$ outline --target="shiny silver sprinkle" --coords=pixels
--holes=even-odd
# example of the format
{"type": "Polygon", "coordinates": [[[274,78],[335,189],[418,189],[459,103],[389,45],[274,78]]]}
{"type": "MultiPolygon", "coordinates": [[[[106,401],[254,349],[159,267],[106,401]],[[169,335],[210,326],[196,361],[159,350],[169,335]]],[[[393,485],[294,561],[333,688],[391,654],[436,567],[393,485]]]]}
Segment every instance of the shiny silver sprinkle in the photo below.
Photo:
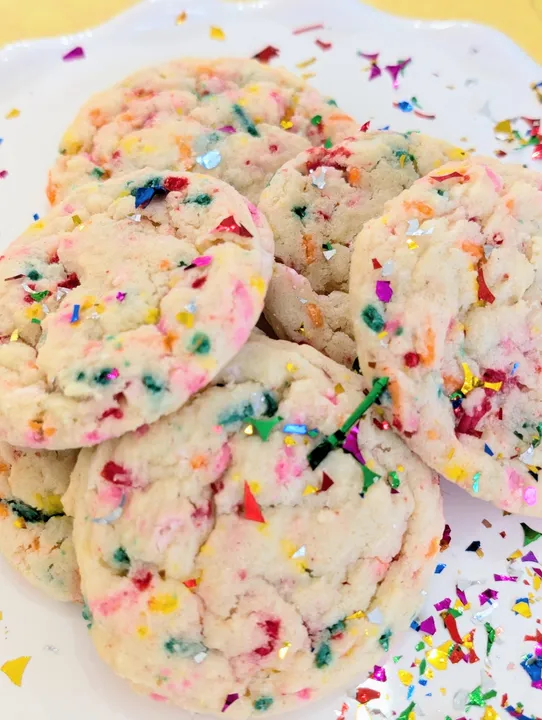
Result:
{"type": "Polygon", "coordinates": [[[69,293],[69,290],[65,288],[58,288],[55,297],[57,301],[59,301],[69,293]]]}
{"type": "Polygon", "coordinates": [[[488,118],[491,122],[495,123],[495,121],[492,116],[489,104],[489,100],[488,102],[487,100],[480,110],[477,112],[484,117],[488,118]]]}
{"type": "Polygon", "coordinates": [[[332,249],[328,250],[324,250],[323,253],[325,259],[329,261],[336,253],[337,252],[336,249],[332,249]]]}
{"type": "Polygon", "coordinates": [[[377,624],[378,625],[382,624],[383,620],[383,617],[381,611],[377,608],[376,608],[369,613],[367,615],[368,620],[373,624],[377,624]]]}
{"type": "Polygon", "coordinates": [[[59,651],[57,647],[50,645],[46,645],[43,649],[48,652],[51,652],[58,655],[59,651]]]}
{"type": "Polygon", "coordinates": [[[92,522],[96,524],[102,525],[106,525],[110,524],[114,522],[120,518],[123,512],[124,507],[126,503],[126,493],[123,492],[119,505],[113,510],[108,514],[100,518],[92,518],[92,522]]]}
{"type": "Polygon", "coordinates": [[[45,303],[42,303],[42,309],[45,314],[48,314],[50,311],[48,307],[45,303]]]}
{"type": "Polygon", "coordinates": [[[305,557],[306,553],[306,545],[302,545],[291,557],[294,559],[305,557]]]}
{"type": "Polygon", "coordinates": [[[135,222],[140,222],[141,220],[141,214],[139,213],[136,214],[128,215],[129,216],[127,217],[135,222]]]}
{"type": "Polygon", "coordinates": [[[478,79],[474,78],[467,78],[465,81],[464,85],[467,87],[468,87],[479,84],[478,83],[478,79]]]}
{"type": "Polygon", "coordinates": [[[324,167],[320,167],[316,170],[310,170],[311,184],[321,190],[325,188],[326,182],[325,175],[328,169],[324,167]]]}
{"type": "Polygon", "coordinates": [[[466,690],[461,689],[456,692],[453,698],[453,705],[454,709],[461,711],[465,709],[467,702],[468,702],[469,692],[466,690]]]}
{"type": "Polygon", "coordinates": [[[434,228],[432,227],[426,230],[421,229],[419,222],[417,218],[408,220],[408,226],[406,232],[406,237],[418,236],[429,235],[433,233],[434,228]]]}
{"type": "Polygon", "coordinates": [[[484,245],[483,249],[485,258],[488,259],[495,248],[495,246],[488,245],[484,245]]]}
{"type": "Polygon", "coordinates": [[[216,168],[220,163],[222,159],[220,151],[216,150],[211,150],[203,155],[196,156],[196,162],[201,166],[208,170],[216,168]]]}
{"type": "Polygon", "coordinates": [[[193,656],[193,660],[198,664],[202,663],[206,658],[208,653],[206,652],[208,651],[202,651],[193,656]]]}
{"type": "Polygon", "coordinates": [[[498,608],[498,601],[492,601],[492,604],[487,606],[485,609],[480,611],[472,616],[472,620],[476,623],[481,623],[491,614],[498,608]]]}
{"type": "Polygon", "coordinates": [[[300,302],[300,303],[305,304],[309,301],[308,300],[303,298],[298,298],[300,302]]]}
{"type": "Polygon", "coordinates": [[[387,277],[393,273],[394,266],[392,260],[387,260],[382,267],[381,273],[383,277],[387,277]]]}
{"type": "Polygon", "coordinates": [[[534,454],[534,446],[532,445],[518,457],[524,463],[528,465],[532,464],[531,460],[534,454]]]}
{"type": "Polygon", "coordinates": [[[197,307],[195,301],[190,301],[185,307],[186,311],[193,314],[194,313],[196,312],[197,307]]]}

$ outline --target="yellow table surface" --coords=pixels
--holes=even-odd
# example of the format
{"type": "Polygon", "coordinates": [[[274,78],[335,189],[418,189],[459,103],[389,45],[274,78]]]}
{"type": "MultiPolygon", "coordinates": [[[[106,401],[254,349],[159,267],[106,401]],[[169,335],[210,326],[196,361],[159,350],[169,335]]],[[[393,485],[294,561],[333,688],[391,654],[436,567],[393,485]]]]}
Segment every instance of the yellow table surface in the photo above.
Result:
{"type": "MultiPolygon", "coordinates": [[[[469,20],[493,26],[509,36],[538,62],[542,62],[542,0],[365,0],[370,4],[380,9],[401,15],[426,19],[452,19],[469,20]]],[[[22,39],[70,33],[95,26],[134,4],[137,0],[0,0],[0,45],[22,39]]],[[[179,13],[183,8],[183,1],[179,0],[179,13]]]]}

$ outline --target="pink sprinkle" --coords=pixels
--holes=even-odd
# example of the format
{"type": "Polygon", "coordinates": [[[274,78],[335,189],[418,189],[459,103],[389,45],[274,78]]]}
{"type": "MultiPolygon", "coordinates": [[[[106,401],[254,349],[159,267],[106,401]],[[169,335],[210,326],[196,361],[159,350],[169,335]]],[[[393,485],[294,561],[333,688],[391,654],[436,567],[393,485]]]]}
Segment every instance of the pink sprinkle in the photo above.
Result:
{"type": "Polygon", "coordinates": [[[149,696],[149,698],[155,701],[160,702],[164,702],[168,699],[164,696],[160,695],[156,693],[151,693],[149,696]]]}
{"type": "Polygon", "coordinates": [[[358,51],[358,55],[372,62],[377,62],[379,57],[380,52],[369,54],[371,53],[364,53],[360,51],[358,51]]]}
{"type": "Polygon", "coordinates": [[[386,281],[378,280],[376,283],[376,294],[379,300],[385,303],[389,303],[393,295],[393,290],[392,290],[390,281],[386,281]]]}
{"type": "Polygon", "coordinates": [[[533,688],[542,690],[542,678],[541,680],[534,681],[530,684],[533,688]]]}
{"type": "Polygon", "coordinates": [[[117,301],[122,302],[125,300],[127,293],[119,291],[116,296],[117,301]]]}
{"type": "Polygon", "coordinates": [[[440,601],[434,605],[435,609],[439,612],[449,609],[451,605],[451,598],[444,598],[444,599],[440,601]]]}
{"type": "Polygon", "coordinates": [[[517,582],[518,578],[518,577],[502,575],[498,574],[494,574],[494,580],[496,581],[517,582]]]}
{"type": "Polygon", "coordinates": [[[332,43],[330,42],[323,41],[320,39],[315,39],[315,44],[323,50],[326,51],[332,48],[332,43]]]}
{"type": "Polygon", "coordinates": [[[525,489],[524,494],[524,499],[527,505],[532,506],[536,504],[537,500],[537,492],[535,487],[530,486],[525,489]]]}
{"type": "Polygon", "coordinates": [[[118,369],[114,368],[105,376],[110,380],[112,380],[118,378],[120,373],[119,373],[118,369]]]}
{"type": "Polygon", "coordinates": [[[218,129],[218,131],[229,134],[235,134],[236,132],[236,128],[230,125],[226,125],[218,129]]]}
{"type": "Polygon", "coordinates": [[[369,80],[371,80],[375,79],[380,76],[382,72],[380,68],[376,63],[372,63],[371,65],[371,69],[369,75],[369,80]]]}
{"type": "Polygon", "coordinates": [[[8,176],[8,171],[6,170],[1,170],[0,173],[0,179],[2,179],[8,176]]]}
{"type": "Polygon", "coordinates": [[[382,682],[386,682],[387,678],[385,668],[381,666],[375,665],[373,671],[371,675],[371,677],[378,681],[382,682]]]}
{"type": "Polygon", "coordinates": [[[234,702],[238,700],[240,694],[236,693],[231,693],[227,695],[226,699],[222,708],[222,712],[225,712],[234,702]]]}
{"type": "Polygon", "coordinates": [[[385,70],[389,73],[392,79],[392,84],[394,89],[398,89],[398,77],[402,70],[411,62],[411,58],[407,59],[395,65],[391,65],[385,66],[385,70]]]}
{"type": "Polygon", "coordinates": [[[532,569],[536,575],[537,574],[541,579],[542,577],[542,570],[539,568],[533,567],[532,569]]]}
{"type": "Polygon", "coordinates": [[[84,59],[85,57],[84,49],[80,46],[77,46],[67,53],[62,57],[63,61],[69,61],[81,59],[84,59]]]}
{"type": "Polygon", "coordinates": [[[485,166],[486,173],[492,182],[496,191],[499,192],[503,189],[503,184],[502,180],[492,169],[487,166],[485,166]]]}
{"type": "Polygon", "coordinates": [[[209,265],[212,261],[212,256],[201,256],[194,259],[192,264],[199,267],[205,266],[209,265]]]}
{"type": "Polygon", "coordinates": [[[324,25],[320,23],[319,24],[315,24],[298,28],[298,29],[293,30],[293,35],[298,35],[303,33],[321,29],[324,29],[324,25]]]}
{"type": "Polygon", "coordinates": [[[365,465],[365,461],[359,449],[358,443],[357,439],[359,431],[359,427],[356,425],[351,429],[346,438],[343,444],[343,450],[348,453],[354,456],[355,458],[360,464],[365,465]]]}
{"type": "Polygon", "coordinates": [[[435,621],[433,616],[429,616],[429,617],[420,623],[419,629],[420,631],[433,636],[436,632],[436,628],[435,621]]]}

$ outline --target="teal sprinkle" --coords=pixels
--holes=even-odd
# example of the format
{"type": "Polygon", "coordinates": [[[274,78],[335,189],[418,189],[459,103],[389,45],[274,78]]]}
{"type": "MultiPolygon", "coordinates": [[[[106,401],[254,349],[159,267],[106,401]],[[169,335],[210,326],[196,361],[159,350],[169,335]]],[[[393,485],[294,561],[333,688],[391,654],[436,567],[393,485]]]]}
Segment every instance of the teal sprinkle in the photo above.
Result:
{"type": "Polygon", "coordinates": [[[118,547],[115,551],[113,555],[113,560],[116,564],[124,566],[130,566],[131,562],[129,557],[126,551],[123,547],[118,547]]]}
{"type": "Polygon", "coordinates": [[[243,127],[247,133],[254,137],[259,137],[260,135],[254,123],[253,122],[241,106],[237,104],[233,104],[233,110],[239,119],[243,127]]]}
{"type": "Polygon", "coordinates": [[[296,215],[297,215],[300,220],[302,220],[305,218],[307,207],[305,206],[295,206],[292,208],[292,212],[296,215]]]}
{"type": "Polygon", "coordinates": [[[477,471],[473,477],[472,488],[472,489],[474,493],[478,493],[479,491],[479,486],[481,474],[479,470],[478,473],[477,471]]]}
{"type": "Polygon", "coordinates": [[[211,348],[211,342],[208,336],[204,333],[200,332],[196,332],[192,337],[189,342],[187,348],[188,351],[194,354],[205,355],[209,353],[211,348]]]}
{"type": "Polygon", "coordinates": [[[33,269],[34,270],[30,270],[27,274],[27,276],[30,280],[35,281],[39,280],[43,277],[42,276],[38,271],[33,269]]]}
{"type": "Polygon", "coordinates": [[[337,102],[333,99],[328,99],[327,102],[327,104],[332,106],[337,107],[337,102]]]}
{"type": "Polygon", "coordinates": [[[403,157],[413,163],[415,162],[415,157],[410,153],[404,150],[393,150],[393,155],[399,160],[403,157]]]}
{"type": "MultiPolygon", "coordinates": [[[[138,184],[137,187],[133,187],[130,192],[132,196],[136,196],[137,192],[141,189],[144,188],[163,189],[162,181],[162,177],[154,177],[150,178],[142,185],[138,184]]],[[[133,183],[132,181],[126,185],[127,187],[133,183]]]]}
{"type": "Polygon", "coordinates": [[[76,380],[80,382],[84,380],[85,380],[85,373],[82,371],[81,371],[77,374],[76,379],[76,380]]]}
{"type": "Polygon", "coordinates": [[[89,629],[91,629],[93,624],[93,616],[88,605],[84,602],[82,610],[82,616],[85,621],[86,621],[88,630],[89,629]]]}
{"type": "Polygon", "coordinates": [[[192,197],[188,197],[183,200],[183,204],[196,204],[202,206],[206,206],[210,205],[213,199],[209,194],[203,193],[192,197]]]}
{"type": "Polygon", "coordinates": [[[254,414],[254,409],[251,403],[247,403],[230,410],[225,414],[221,414],[218,419],[218,425],[225,426],[239,422],[244,422],[254,414]]]}
{"type": "Polygon", "coordinates": [[[361,311],[361,317],[367,326],[376,333],[380,332],[384,329],[385,323],[384,319],[377,309],[372,305],[368,305],[361,311]]]}
{"type": "Polygon", "coordinates": [[[272,697],[260,697],[253,703],[253,707],[258,711],[266,711],[272,706],[274,701],[272,697]]]}
{"type": "Polygon", "coordinates": [[[152,394],[157,394],[163,391],[164,386],[159,383],[150,375],[146,375],[141,379],[144,385],[152,394]]]}
{"type": "Polygon", "coordinates": [[[96,167],[91,171],[90,175],[99,179],[100,178],[105,174],[104,170],[98,167],[96,167]]]}
{"type": "Polygon", "coordinates": [[[45,523],[51,518],[58,515],[60,516],[65,514],[61,512],[48,515],[20,500],[7,500],[6,503],[14,513],[28,523],[39,523],[37,522],[45,523]]]}
{"type": "Polygon", "coordinates": [[[187,641],[182,639],[172,637],[164,643],[164,650],[170,655],[175,655],[184,658],[190,658],[208,650],[208,649],[203,643],[187,641]]]}
{"type": "Polygon", "coordinates": [[[392,635],[392,631],[389,629],[379,637],[379,644],[386,653],[389,649],[389,641],[392,635]]]}
{"type": "Polygon", "coordinates": [[[327,628],[327,630],[331,636],[344,632],[346,628],[346,623],[344,619],[340,620],[331,626],[327,628]]]}
{"type": "Polygon", "coordinates": [[[103,386],[107,385],[111,382],[111,378],[108,376],[112,373],[113,369],[111,368],[105,368],[100,372],[95,375],[93,379],[95,383],[103,386]]]}
{"type": "Polygon", "coordinates": [[[266,408],[263,415],[267,417],[272,417],[277,413],[278,409],[278,402],[272,394],[268,392],[264,392],[263,395],[266,408]]]}
{"type": "Polygon", "coordinates": [[[320,646],[316,654],[315,659],[315,663],[316,667],[320,669],[327,666],[331,664],[332,658],[332,654],[331,649],[329,643],[325,642],[320,645],[320,646]]]}
{"type": "Polygon", "coordinates": [[[444,190],[439,188],[438,190],[437,188],[437,194],[441,195],[439,196],[443,196],[445,195],[445,191],[444,190]]]}

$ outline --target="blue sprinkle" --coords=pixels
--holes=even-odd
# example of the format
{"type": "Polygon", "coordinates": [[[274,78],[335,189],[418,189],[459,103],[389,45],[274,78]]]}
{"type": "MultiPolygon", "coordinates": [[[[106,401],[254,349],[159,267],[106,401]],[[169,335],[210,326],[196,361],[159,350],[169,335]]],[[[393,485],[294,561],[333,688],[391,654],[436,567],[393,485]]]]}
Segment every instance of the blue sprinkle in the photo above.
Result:
{"type": "Polygon", "coordinates": [[[542,657],[535,657],[533,654],[529,653],[524,658],[520,665],[530,677],[532,683],[539,682],[542,678],[542,657]]]}
{"type": "Polygon", "coordinates": [[[36,214],[33,214],[33,220],[35,221],[39,220],[39,216],[40,217],[38,213],[34,213],[36,214]]]}
{"type": "Polygon", "coordinates": [[[505,708],[507,713],[508,713],[518,720],[532,720],[532,717],[530,718],[526,715],[522,713],[516,713],[515,708],[511,705],[505,708]]]}
{"type": "Polygon", "coordinates": [[[519,367],[519,363],[517,362],[515,362],[513,366],[511,371],[510,376],[513,376],[516,372],[519,367]]]}
{"type": "Polygon", "coordinates": [[[446,565],[447,564],[439,564],[436,566],[435,573],[436,574],[440,574],[445,569],[446,565]]]}
{"type": "Polygon", "coordinates": [[[0,138],[0,146],[3,142],[3,138],[0,138]]]}
{"type": "Polygon", "coordinates": [[[75,304],[73,307],[72,316],[70,322],[70,323],[74,323],[79,321],[80,304],[75,304]]]}
{"type": "Polygon", "coordinates": [[[410,685],[408,689],[407,696],[407,700],[410,700],[412,697],[414,693],[415,687],[414,685],[410,685]]]}
{"type": "Polygon", "coordinates": [[[288,424],[283,427],[283,433],[290,433],[294,434],[303,435],[307,434],[307,425],[292,424],[288,424]]]}
{"type": "Polygon", "coordinates": [[[378,129],[380,131],[386,131],[390,129],[390,125],[388,125],[378,129]]]}
{"type": "Polygon", "coordinates": [[[424,678],[420,678],[419,683],[420,685],[425,686],[426,686],[428,681],[424,678]]]}
{"type": "Polygon", "coordinates": [[[411,112],[414,110],[413,106],[410,102],[406,101],[400,101],[397,105],[397,106],[401,111],[406,113],[411,112]]]}
{"type": "Polygon", "coordinates": [[[410,628],[416,631],[419,631],[420,625],[417,621],[418,620],[413,620],[410,625],[410,628]]]}
{"type": "Polygon", "coordinates": [[[196,157],[196,162],[203,167],[208,170],[216,168],[220,163],[222,158],[220,151],[216,150],[210,150],[210,151],[201,156],[196,157]]]}
{"type": "Polygon", "coordinates": [[[156,192],[156,188],[150,187],[143,187],[136,190],[135,199],[135,208],[141,207],[145,207],[153,198],[156,192]]]}
{"type": "Polygon", "coordinates": [[[491,449],[486,443],[484,446],[484,452],[489,455],[493,457],[494,453],[491,449]]]}

